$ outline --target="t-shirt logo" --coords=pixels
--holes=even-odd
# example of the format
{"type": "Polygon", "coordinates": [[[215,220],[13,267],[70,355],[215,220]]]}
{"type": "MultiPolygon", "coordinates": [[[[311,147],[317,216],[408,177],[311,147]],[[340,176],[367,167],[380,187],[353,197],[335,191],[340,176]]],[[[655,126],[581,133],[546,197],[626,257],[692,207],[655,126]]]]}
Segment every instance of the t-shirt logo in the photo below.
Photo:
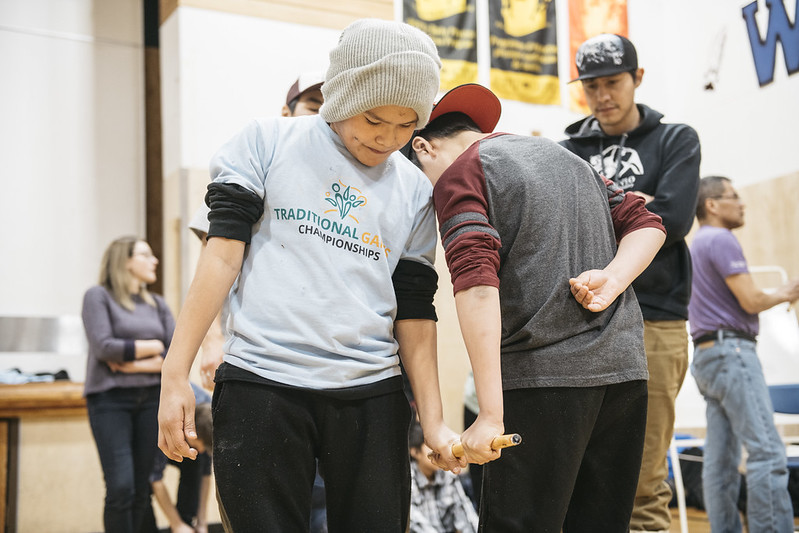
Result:
{"type": "Polygon", "coordinates": [[[324,213],[337,212],[342,220],[349,216],[359,223],[357,218],[349,213],[350,211],[366,204],[367,200],[359,189],[346,185],[340,181],[331,185],[332,193],[328,190],[325,200],[336,208],[327,210],[324,213]]]}
{"type": "Polygon", "coordinates": [[[596,171],[616,183],[625,190],[632,189],[635,183],[636,177],[644,174],[644,168],[640,157],[638,153],[635,149],[627,147],[621,147],[618,145],[613,145],[604,149],[601,154],[596,154],[591,156],[589,162],[596,171]]]}
{"type": "MultiPolygon", "coordinates": [[[[326,244],[376,261],[390,253],[391,249],[381,233],[370,231],[371,227],[358,227],[362,223],[352,214],[368,203],[367,197],[357,188],[338,180],[331,185],[329,190],[324,193],[324,203],[317,200],[324,210],[321,214],[318,204],[315,208],[301,207],[273,207],[273,218],[277,222],[294,224],[298,233],[304,236],[317,237],[326,244]],[[333,205],[333,209],[327,209],[327,204],[333,205]],[[354,222],[347,220],[350,217],[354,222]]],[[[364,219],[366,226],[371,226],[368,217],[364,219]]]]}

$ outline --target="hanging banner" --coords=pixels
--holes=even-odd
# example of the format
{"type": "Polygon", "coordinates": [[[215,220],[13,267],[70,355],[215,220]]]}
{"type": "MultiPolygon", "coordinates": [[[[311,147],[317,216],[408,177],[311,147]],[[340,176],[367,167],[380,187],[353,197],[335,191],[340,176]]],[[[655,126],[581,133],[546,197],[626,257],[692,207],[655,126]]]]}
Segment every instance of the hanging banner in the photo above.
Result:
{"type": "MultiPolygon", "coordinates": [[[[601,33],[612,33],[628,37],[627,0],[569,0],[569,35],[570,81],[578,76],[575,60],[577,50],[584,41],[601,33]]],[[[569,93],[569,110],[589,115],[590,111],[585,100],[581,83],[576,82],[568,85],[569,93]]]]}
{"type": "Polygon", "coordinates": [[[489,0],[490,40],[491,55],[490,88],[498,97],[537,104],[555,105],[560,103],[557,57],[556,6],[552,0],[489,0]]]}
{"type": "Polygon", "coordinates": [[[477,82],[478,75],[477,64],[475,0],[403,0],[403,21],[422,30],[430,36],[437,46],[442,63],[440,90],[446,91],[458,85],[477,82]]]}

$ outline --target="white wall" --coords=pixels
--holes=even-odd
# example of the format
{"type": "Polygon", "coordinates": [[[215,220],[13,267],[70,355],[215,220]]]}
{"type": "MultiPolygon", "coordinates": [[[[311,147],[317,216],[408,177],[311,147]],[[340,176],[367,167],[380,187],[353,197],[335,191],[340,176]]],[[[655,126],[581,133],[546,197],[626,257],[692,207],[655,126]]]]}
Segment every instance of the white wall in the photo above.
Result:
{"type": "MultiPolygon", "coordinates": [[[[788,77],[781,46],[777,48],[774,82],[761,88],[758,83],[742,10],[751,0],[732,2],[728,0],[672,0],[666,1],[628,0],[630,35],[638,50],[640,62],[646,72],[639,94],[641,102],[649,102],[666,114],[669,120],[687,122],[697,129],[702,145],[702,175],[721,174],[731,177],[739,187],[790,174],[799,170],[793,126],[799,119],[799,73],[788,77]],[[718,77],[713,91],[704,91],[708,71],[717,67],[718,77]]],[[[758,0],[758,21],[761,35],[765,35],[769,14],[764,0],[758,0]]],[[[782,0],[790,19],[795,22],[795,0],[782,0]]]]}
{"type": "Polygon", "coordinates": [[[168,138],[165,142],[164,170],[166,176],[181,168],[206,168],[211,157],[219,147],[254,117],[279,116],[288,89],[300,73],[307,71],[325,72],[329,51],[337,41],[340,31],[186,7],[181,7],[161,26],[162,91],[164,98],[164,131],[168,138]]]}
{"type": "Polygon", "coordinates": [[[54,315],[79,313],[83,292],[96,281],[101,254],[108,242],[121,234],[143,233],[143,80],[141,4],[139,0],[3,0],[0,5],[0,159],[3,163],[0,204],[0,315],[54,315]]]}

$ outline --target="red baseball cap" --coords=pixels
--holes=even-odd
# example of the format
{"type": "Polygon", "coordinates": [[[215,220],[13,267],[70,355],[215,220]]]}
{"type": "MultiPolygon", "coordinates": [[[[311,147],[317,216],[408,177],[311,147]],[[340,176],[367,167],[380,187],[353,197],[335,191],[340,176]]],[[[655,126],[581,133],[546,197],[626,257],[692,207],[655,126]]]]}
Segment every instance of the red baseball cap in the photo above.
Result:
{"type": "Polygon", "coordinates": [[[453,112],[462,112],[471,118],[483,133],[491,133],[497,124],[501,115],[501,103],[494,93],[482,85],[471,83],[458,86],[449,91],[434,105],[430,118],[430,122],[442,115],[453,112]]]}

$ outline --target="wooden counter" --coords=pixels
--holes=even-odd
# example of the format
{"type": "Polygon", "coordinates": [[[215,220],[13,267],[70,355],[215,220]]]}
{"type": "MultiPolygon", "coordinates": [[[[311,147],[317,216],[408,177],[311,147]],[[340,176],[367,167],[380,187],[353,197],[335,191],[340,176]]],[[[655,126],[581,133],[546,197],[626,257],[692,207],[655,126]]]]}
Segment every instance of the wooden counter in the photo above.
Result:
{"type": "Polygon", "coordinates": [[[48,383],[30,383],[15,385],[0,385],[0,418],[21,418],[35,416],[81,415],[86,413],[86,402],[82,395],[84,384],[68,381],[56,381],[48,383]]]}
{"type": "Polygon", "coordinates": [[[17,463],[18,427],[20,419],[48,416],[78,416],[86,414],[86,403],[83,397],[83,384],[69,381],[57,381],[46,383],[30,383],[14,385],[0,385],[0,528],[7,532],[16,532],[17,477],[18,473],[17,463]]]}

